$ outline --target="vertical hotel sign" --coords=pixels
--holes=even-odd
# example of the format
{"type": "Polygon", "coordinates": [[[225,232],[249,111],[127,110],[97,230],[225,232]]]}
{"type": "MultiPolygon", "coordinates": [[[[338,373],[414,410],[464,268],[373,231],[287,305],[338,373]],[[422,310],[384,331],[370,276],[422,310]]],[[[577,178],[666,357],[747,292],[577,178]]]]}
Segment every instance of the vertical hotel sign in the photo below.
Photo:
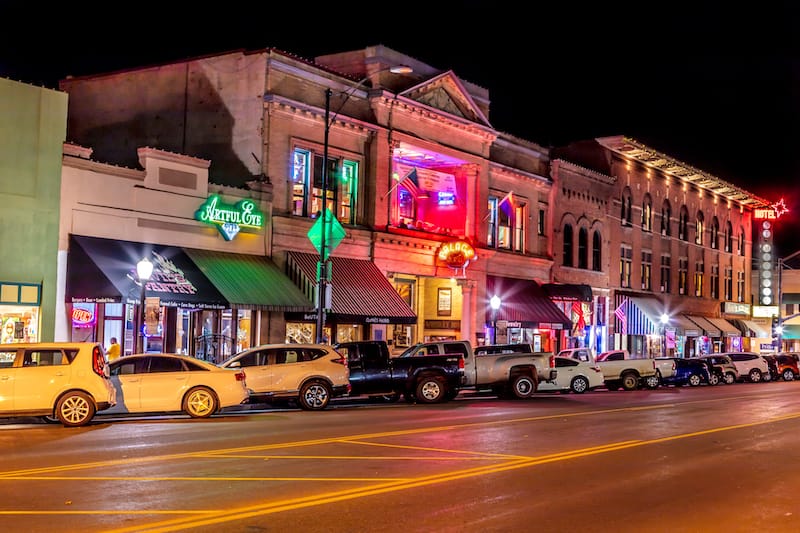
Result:
{"type": "Polygon", "coordinates": [[[234,205],[225,203],[219,195],[215,194],[208,197],[195,213],[195,219],[202,222],[216,226],[226,241],[231,241],[239,232],[243,228],[250,228],[258,230],[263,229],[264,219],[263,213],[257,207],[253,200],[245,199],[238,202],[234,205]]]}

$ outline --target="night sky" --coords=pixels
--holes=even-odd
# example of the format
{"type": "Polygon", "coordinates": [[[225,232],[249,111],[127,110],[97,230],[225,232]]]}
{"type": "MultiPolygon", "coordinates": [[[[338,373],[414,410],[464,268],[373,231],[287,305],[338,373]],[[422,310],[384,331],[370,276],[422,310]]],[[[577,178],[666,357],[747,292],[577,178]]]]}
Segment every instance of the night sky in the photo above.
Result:
{"type": "Polygon", "coordinates": [[[161,63],[231,50],[275,47],[305,58],[382,44],[490,90],[490,121],[495,128],[547,147],[600,136],[621,135],[631,137],[665,154],[774,202],[783,197],[791,211],[778,222],[777,237],[781,257],[800,249],[800,134],[800,2],[621,1],[586,5],[564,1],[545,3],[495,0],[404,2],[332,2],[324,9],[310,3],[264,2],[180,3],[190,7],[182,11],[166,2],[97,3],[91,2],[65,3],[53,7],[38,3],[0,0],[0,76],[52,88],[67,75],[85,75],[161,63]]]}

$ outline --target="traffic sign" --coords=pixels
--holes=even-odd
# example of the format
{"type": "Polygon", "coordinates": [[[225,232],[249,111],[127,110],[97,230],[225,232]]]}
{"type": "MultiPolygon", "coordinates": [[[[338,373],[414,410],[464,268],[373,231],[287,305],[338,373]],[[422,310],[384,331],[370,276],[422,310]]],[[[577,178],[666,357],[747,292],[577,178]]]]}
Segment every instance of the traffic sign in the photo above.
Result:
{"type": "Polygon", "coordinates": [[[341,242],[346,235],[345,230],[330,210],[326,208],[324,217],[320,217],[312,226],[308,232],[307,235],[317,252],[324,256],[325,258],[329,257],[332,252],[341,242]],[[322,253],[323,225],[324,218],[326,228],[325,237],[325,254],[322,253]]]}

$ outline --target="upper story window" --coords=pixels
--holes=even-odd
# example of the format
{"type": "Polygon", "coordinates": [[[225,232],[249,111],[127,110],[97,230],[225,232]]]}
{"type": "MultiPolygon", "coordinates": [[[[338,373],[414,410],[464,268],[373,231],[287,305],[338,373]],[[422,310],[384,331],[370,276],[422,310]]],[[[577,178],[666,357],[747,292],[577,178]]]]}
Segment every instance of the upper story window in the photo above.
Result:
{"type": "Polygon", "coordinates": [[[702,297],[703,293],[704,277],[704,263],[700,261],[695,262],[694,282],[695,296],[702,297]]]}
{"type": "Polygon", "coordinates": [[[683,295],[688,294],[688,258],[684,257],[680,257],[678,263],[678,286],[679,294],[683,295]]]}
{"type": "Polygon", "coordinates": [[[545,235],[545,213],[546,213],[545,209],[539,208],[538,212],[537,231],[537,235],[541,236],[545,235]]]}
{"type": "Polygon", "coordinates": [[[563,232],[563,266],[573,267],[573,227],[569,224],[565,224],[563,232]]]}
{"type": "Polygon", "coordinates": [[[588,230],[584,227],[579,228],[578,243],[578,268],[587,269],[588,267],[588,230]]]}
{"type": "Polygon", "coordinates": [[[671,208],[670,204],[668,200],[664,200],[664,203],[662,204],[661,219],[661,226],[660,230],[662,235],[667,236],[671,236],[670,222],[671,224],[671,208]]]}
{"type": "Polygon", "coordinates": [[[740,256],[744,256],[745,254],[745,237],[744,228],[740,227],[739,231],[738,242],[738,251],[740,256]]]}
{"type": "Polygon", "coordinates": [[[710,230],[711,248],[714,249],[719,249],[719,222],[716,216],[713,216],[710,230]]]}
{"type": "Polygon", "coordinates": [[[686,206],[682,206],[680,212],[679,217],[678,236],[679,240],[688,241],[688,223],[689,219],[688,210],[686,206]]]}
{"type": "Polygon", "coordinates": [[[621,201],[621,212],[620,216],[622,225],[625,226],[632,226],[632,196],[629,188],[626,187],[622,194],[621,201]]]}
{"type": "Polygon", "coordinates": [[[704,216],[702,212],[698,212],[696,222],[695,243],[699,245],[703,245],[704,230],[705,232],[704,216]]]}
{"type": "Polygon", "coordinates": [[[652,201],[650,195],[646,194],[643,201],[642,208],[642,227],[643,231],[650,232],[652,231],[652,201]]]}
{"type": "Polygon", "coordinates": [[[631,288],[632,257],[633,255],[632,247],[622,245],[620,252],[620,287],[625,288],[631,288]]]}
{"type": "MultiPolygon", "coordinates": [[[[292,161],[292,214],[312,218],[318,217],[323,205],[323,157],[309,149],[295,148],[292,161]]],[[[342,224],[355,224],[355,202],[359,169],[359,163],[351,160],[329,157],[327,169],[327,189],[324,203],[342,224]]]]}
{"type": "MultiPolygon", "coordinates": [[[[413,230],[449,236],[465,236],[467,219],[466,179],[463,168],[457,166],[448,168],[448,172],[407,163],[396,158],[392,163],[392,175],[394,182],[387,194],[391,194],[390,221],[392,226],[406,230],[413,230]]],[[[491,246],[515,249],[519,243],[514,243],[516,227],[524,221],[515,214],[525,210],[525,206],[509,193],[500,201],[490,201],[488,205],[489,212],[480,219],[489,221],[489,236],[487,240],[491,246]]]]}
{"type": "Polygon", "coordinates": [[[733,233],[731,221],[727,221],[725,226],[724,243],[724,251],[730,253],[732,252],[733,246],[733,233]]]}
{"type": "Polygon", "coordinates": [[[598,272],[602,271],[602,240],[600,232],[596,230],[593,234],[592,239],[592,270],[598,272]]]}
{"type": "Polygon", "coordinates": [[[489,218],[487,241],[488,246],[496,248],[521,252],[525,251],[524,239],[525,233],[526,205],[512,195],[507,195],[502,198],[490,197],[488,202],[489,218]]]}
{"type": "Polygon", "coordinates": [[[660,291],[663,293],[669,293],[671,289],[671,257],[668,253],[661,256],[660,275],[660,291]]]}

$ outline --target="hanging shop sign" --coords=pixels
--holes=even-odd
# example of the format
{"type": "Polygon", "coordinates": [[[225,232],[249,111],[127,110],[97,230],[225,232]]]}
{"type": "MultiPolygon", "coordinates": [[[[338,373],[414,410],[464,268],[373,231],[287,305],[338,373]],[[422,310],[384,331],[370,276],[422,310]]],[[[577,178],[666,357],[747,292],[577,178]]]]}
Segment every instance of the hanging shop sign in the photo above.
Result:
{"type": "Polygon", "coordinates": [[[241,200],[234,205],[225,203],[217,194],[208,197],[195,213],[195,219],[208,224],[215,225],[226,241],[232,240],[243,227],[259,230],[263,228],[264,220],[264,215],[257,207],[255,201],[248,199],[241,200]]]}
{"type": "Polygon", "coordinates": [[[439,249],[437,254],[438,258],[452,268],[465,268],[475,256],[475,249],[466,241],[459,240],[444,243],[439,249]]]}

